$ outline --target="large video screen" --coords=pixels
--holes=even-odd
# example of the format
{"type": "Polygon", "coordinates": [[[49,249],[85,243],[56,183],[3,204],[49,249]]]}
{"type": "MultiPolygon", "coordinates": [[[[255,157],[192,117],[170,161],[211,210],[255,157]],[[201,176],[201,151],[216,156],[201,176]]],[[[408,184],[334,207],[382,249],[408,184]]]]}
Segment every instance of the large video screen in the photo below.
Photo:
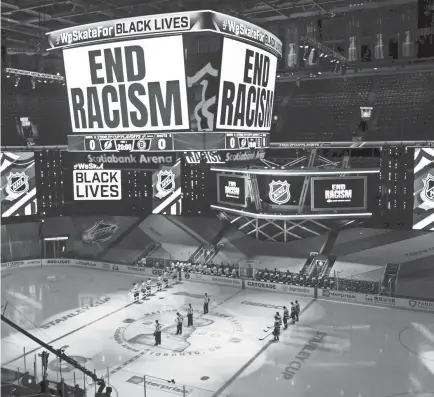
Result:
{"type": "Polygon", "coordinates": [[[93,211],[97,213],[103,212],[132,213],[139,211],[177,215],[181,214],[180,164],[173,153],[152,153],[108,154],[104,153],[92,154],[71,152],[66,155],[64,175],[65,175],[64,196],[66,206],[77,209],[79,213],[93,211]]]}
{"type": "Polygon", "coordinates": [[[161,165],[157,171],[153,171],[152,177],[153,197],[153,207],[152,214],[158,214],[181,215],[182,208],[181,207],[182,202],[181,177],[181,161],[179,160],[172,165],[161,165]]]}
{"type": "Polygon", "coordinates": [[[365,210],[367,207],[367,178],[362,176],[356,176],[352,177],[315,177],[311,178],[311,211],[317,211],[352,210],[365,210]]]}
{"type": "Polygon", "coordinates": [[[434,148],[417,148],[415,151],[414,178],[414,194],[413,217],[413,229],[422,230],[434,230],[434,148]]]}
{"type": "Polygon", "coordinates": [[[217,129],[249,131],[267,131],[271,129],[277,61],[277,57],[259,48],[228,38],[224,38],[223,46],[217,121],[217,129]]]}
{"type": "Polygon", "coordinates": [[[247,178],[240,176],[218,175],[217,178],[217,188],[218,202],[221,204],[225,204],[234,205],[242,207],[246,207],[247,197],[247,178]]]}
{"type": "Polygon", "coordinates": [[[35,172],[35,160],[33,152],[0,152],[1,166],[0,167],[1,185],[1,217],[7,217],[16,216],[33,215],[37,213],[36,183],[35,172]]]}
{"type": "Polygon", "coordinates": [[[74,133],[91,132],[95,133],[185,130],[189,129],[189,122],[182,36],[176,36],[149,38],[66,49],[63,51],[72,129],[74,133]]]}
{"type": "Polygon", "coordinates": [[[270,205],[278,206],[283,209],[290,207],[298,206],[299,204],[305,177],[304,176],[272,175],[257,175],[260,196],[263,202],[270,205]]]}

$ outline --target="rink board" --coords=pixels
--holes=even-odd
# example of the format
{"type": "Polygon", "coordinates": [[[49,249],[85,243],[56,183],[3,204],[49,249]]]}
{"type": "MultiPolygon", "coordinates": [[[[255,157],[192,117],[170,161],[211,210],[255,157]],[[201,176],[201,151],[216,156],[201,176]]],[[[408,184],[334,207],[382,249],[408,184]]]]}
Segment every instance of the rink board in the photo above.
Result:
{"type": "MultiPolygon", "coordinates": [[[[364,294],[347,291],[337,291],[325,289],[317,289],[317,299],[364,304],[378,307],[401,308],[419,311],[434,312],[434,302],[413,299],[399,298],[369,294],[364,294]]],[[[155,277],[159,275],[159,270],[155,269],[132,266],[121,265],[105,262],[101,262],[77,259],[33,259],[1,263],[1,271],[21,268],[43,266],[56,266],[60,265],[73,266],[125,273],[142,275],[150,277],[155,277]]],[[[248,279],[237,279],[192,273],[187,281],[208,283],[243,288],[243,282],[245,289],[261,290],[271,292],[273,291],[282,293],[310,297],[315,297],[315,288],[263,282],[259,282],[248,279]]]]}

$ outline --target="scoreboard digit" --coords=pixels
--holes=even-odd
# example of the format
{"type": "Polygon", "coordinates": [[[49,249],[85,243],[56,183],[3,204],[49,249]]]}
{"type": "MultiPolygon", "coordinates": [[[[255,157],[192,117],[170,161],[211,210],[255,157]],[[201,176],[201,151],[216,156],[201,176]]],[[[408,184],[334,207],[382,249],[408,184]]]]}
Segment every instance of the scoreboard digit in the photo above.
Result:
{"type": "Polygon", "coordinates": [[[263,134],[228,133],[230,134],[226,134],[226,145],[225,150],[237,150],[256,149],[263,148],[267,146],[267,135],[263,134]]]}
{"type": "Polygon", "coordinates": [[[93,152],[136,152],[159,151],[173,151],[173,142],[171,134],[160,134],[162,135],[152,134],[154,135],[136,136],[131,136],[127,135],[123,136],[118,136],[114,138],[93,136],[88,136],[84,137],[83,148],[84,151],[93,152]]]}

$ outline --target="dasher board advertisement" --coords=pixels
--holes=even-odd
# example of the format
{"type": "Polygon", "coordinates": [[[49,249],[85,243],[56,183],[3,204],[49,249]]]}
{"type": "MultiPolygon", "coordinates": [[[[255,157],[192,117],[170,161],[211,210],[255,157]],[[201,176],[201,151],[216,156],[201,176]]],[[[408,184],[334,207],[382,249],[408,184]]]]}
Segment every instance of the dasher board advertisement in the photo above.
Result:
{"type": "Polygon", "coordinates": [[[221,71],[216,128],[223,130],[258,131],[270,131],[271,127],[277,63],[277,57],[261,49],[239,41],[224,38],[221,71]]]}
{"type": "Polygon", "coordinates": [[[218,203],[224,204],[235,205],[241,207],[247,207],[247,180],[245,177],[224,175],[217,175],[217,183],[218,203]]]}
{"type": "Polygon", "coordinates": [[[189,122],[182,36],[161,37],[110,43],[66,49],[63,51],[72,129],[73,133],[102,133],[189,130],[189,122]]]}
{"type": "Polygon", "coordinates": [[[434,230],[434,148],[417,148],[415,151],[414,174],[414,193],[413,216],[413,229],[418,230],[434,230]]]}
{"type": "Polygon", "coordinates": [[[210,32],[243,40],[264,48],[277,56],[282,56],[282,43],[276,36],[264,29],[249,22],[231,16],[208,10],[187,12],[180,12],[168,14],[139,16],[93,23],[54,31],[46,33],[49,46],[48,50],[52,50],[87,44],[124,40],[129,37],[131,38],[154,37],[161,35],[169,35],[202,32],[210,32]]]}
{"type": "Polygon", "coordinates": [[[365,210],[367,207],[367,178],[364,176],[355,176],[353,177],[331,178],[315,177],[311,179],[311,211],[317,211],[352,210],[365,210]]]}

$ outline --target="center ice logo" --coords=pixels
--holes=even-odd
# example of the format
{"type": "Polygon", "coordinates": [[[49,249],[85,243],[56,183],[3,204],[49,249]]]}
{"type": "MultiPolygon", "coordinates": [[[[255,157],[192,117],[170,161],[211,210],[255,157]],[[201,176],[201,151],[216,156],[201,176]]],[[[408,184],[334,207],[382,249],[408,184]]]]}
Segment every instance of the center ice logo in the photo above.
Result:
{"type": "Polygon", "coordinates": [[[243,332],[243,327],[234,317],[214,312],[208,314],[204,318],[201,311],[195,311],[194,316],[193,327],[186,327],[186,318],[184,319],[183,334],[180,336],[176,335],[176,324],[174,320],[175,313],[179,310],[168,310],[149,313],[137,319],[128,319],[124,321],[125,326],[118,328],[115,333],[114,338],[117,343],[128,350],[137,352],[144,351],[149,355],[164,356],[179,356],[198,355],[220,350],[226,343],[240,343],[241,339],[236,337],[236,333],[243,332]],[[155,346],[154,331],[156,318],[162,325],[162,343],[157,349],[155,346]]]}
{"type": "Polygon", "coordinates": [[[82,237],[82,241],[88,243],[99,243],[104,242],[110,240],[117,230],[119,225],[104,221],[97,222],[91,227],[83,232],[82,237]]]}
{"type": "Polygon", "coordinates": [[[269,197],[272,202],[279,205],[285,204],[289,201],[291,197],[290,190],[290,183],[289,185],[287,181],[275,181],[273,180],[269,185],[269,197]]]}

